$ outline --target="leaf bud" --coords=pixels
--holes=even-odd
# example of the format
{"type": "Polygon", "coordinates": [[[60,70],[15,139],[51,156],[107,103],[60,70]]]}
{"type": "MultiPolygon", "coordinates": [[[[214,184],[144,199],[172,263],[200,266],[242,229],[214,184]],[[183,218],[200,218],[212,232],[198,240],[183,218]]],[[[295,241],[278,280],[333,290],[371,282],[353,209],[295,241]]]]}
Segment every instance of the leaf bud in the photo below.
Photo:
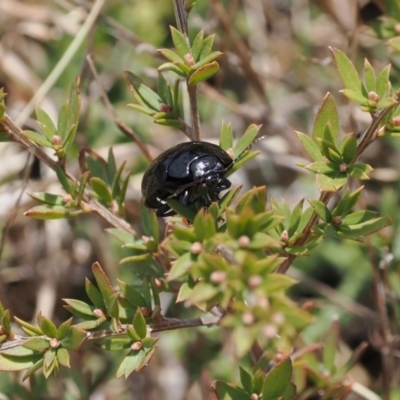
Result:
{"type": "Polygon", "coordinates": [[[343,173],[347,171],[348,167],[347,163],[341,163],[339,166],[339,167],[340,172],[344,172],[343,173]]]}
{"type": "Polygon", "coordinates": [[[191,253],[195,255],[196,255],[200,254],[203,250],[203,246],[202,243],[198,242],[194,242],[191,246],[191,253]]]}
{"type": "Polygon", "coordinates": [[[132,350],[137,351],[141,349],[142,347],[142,343],[139,341],[132,343],[131,348],[132,350]]]}
{"type": "Polygon", "coordinates": [[[268,339],[272,339],[276,337],[278,333],[278,330],[276,326],[272,324],[267,324],[263,327],[262,331],[266,338],[267,337],[268,339]]]}
{"type": "Polygon", "coordinates": [[[248,311],[244,313],[243,313],[242,317],[242,321],[245,325],[249,325],[253,323],[254,321],[254,317],[252,313],[248,311]]]}
{"type": "Polygon", "coordinates": [[[380,100],[379,96],[376,92],[372,91],[368,93],[368,98],[370,107],[371,106],[376,105],[379,101],[380,100]]]}
{"type": "Polygon", "coordinates": [[[250,243],[250,238],[248,236],[244,235],[241,235],[238,240],[238,244],[240,248],[244,249],[248,248],[248,247],[250,243]]]}
{"type": "Polygon", "coordinates": [[[280,239],[283,243],[287,244],[289,241],[289,235],[287,230],[284,230],[281,235],[280,239]]]}
{"type": "Polygon", "coordinates": [[[192,54],[187,53],[184,57],[185,64],[190,67],[194,65],[195,63],[195,61],[192,55],[192,54]]]}
{"type": "Polygon", "coordinates": [[[52,138],[51,142],[53,146],[60,146],[62,144],[62,140],[60,136],[58,135],[54,135],[52,138]]]}
{"type": "Polygon", "coordinates": [[[261,276],[259,275],[254,275],[250,276],[247,283],[250,288],[254,288],[259,287],[263,280],[261,276]]]}
{"type": "Polygon", "coordinates": [[[58,339],[54,338],[53,337],[50,341],[50,347],[55,349],[59,348],[60,344],[60,341],[58,339]]]}
{"type": "Polygon", "coordinates": [[[342,223],[342,217],[340,216],[335,216],[334,218],[333,216],[332,223],[335,227],[336,227],[341,225],[342,223]]]}
{"type": "Polygon", "coordinates": [[[95,309],[93,312],[93,315],[98,318],[106,317],[105,316],[105,314],[103,310],[98,308],[99,309],[95,309]]]}
{"type": "Polygon", "coordinates": [[[226,272],[222,271],[214,271],[210,276],[210,281],[215,284],[219,284],[225,281],[226,281],[227,276],[226,272]]]}
{"type": "Polygon", "coordinates": [[[173,111],[172,107],[170,105],[163,103],[161,103],[160,107],[160,111],[162,112],[169,113],[173,111]]]}

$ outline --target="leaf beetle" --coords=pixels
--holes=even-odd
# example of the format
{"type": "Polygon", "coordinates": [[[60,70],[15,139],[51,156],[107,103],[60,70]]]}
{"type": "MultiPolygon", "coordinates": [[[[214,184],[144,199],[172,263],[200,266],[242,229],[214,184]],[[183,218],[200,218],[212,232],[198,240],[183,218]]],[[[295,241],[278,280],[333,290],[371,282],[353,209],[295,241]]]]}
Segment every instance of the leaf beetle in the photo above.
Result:
{"type": "Polygon", "coordinates": [[[234,161],[228,154],[217,145],[202,141],[193,141],[178,144],[163,152],[151,162],[143,177],[141,188],[145,206],[156,210],[156,216],[165,217],[175,215],[175,211],[171,209],[166,200],[170,198],[177,199],[183,206],[188,206],[197,202],[207,205],[208,200],[196,191],[201,186],[205,187],[210,200],[217,201],[219,193],[231,186],[231,182],[223,176],[233,166],[234,161]]]}

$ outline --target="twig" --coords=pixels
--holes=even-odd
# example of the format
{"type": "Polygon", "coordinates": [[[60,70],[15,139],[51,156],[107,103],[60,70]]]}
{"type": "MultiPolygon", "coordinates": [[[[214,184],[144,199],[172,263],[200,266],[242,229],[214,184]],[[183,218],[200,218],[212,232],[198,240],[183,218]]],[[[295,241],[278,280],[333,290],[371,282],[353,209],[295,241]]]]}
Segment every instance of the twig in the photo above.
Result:
{"type": "Polygon", "coordinates": [[[178,29],[180,31],[184,34],[187,40],[188,40],[188,13],[185,8],[184,3],[183,5],[184,0],[173,0],[174,10],[175,15],[178,29]]]}
{"type": "Polygon", "coordinates": [[[27,120],[34,109],[36,104],[42,100],[64,71],[69,64],[71,60],[76,53],[95,22],[106,0],[96,0],[90,12],[73,40],[66,51],[50,74],[25,107],[14,123],[18,126],[22,126],[27,120]]]}
{"type": "Polygon", "coordinates": [[[147,146],[134,131],[125,124],[119,117],[110,101],[108,97],[105,89],[102,83],[99,75],[94,64],[92,56],[89,54],[86,59],[94,77],[100,90],[100,94],[105,104],[107,109],[113,118],[115,123],[121,131],[123,133],[129,138],[135,142],[145,157],[151,162],[153,159],[147,146]]]}
{"type": "MultiPolygon", "coordinates": [[[[6,113],[0,123],[0,127],[5,133],[9,135],[11,139],[21,145],[46,165],[54,171],[58,168],[59,164],[54,160],[41,148],[38,145],[27,138],[22,131],[6,113]]],[[[117,228],[127,232],[133,235],[137,235],[132,227],[124,220],[113,214],[100,203],[92,198],[86,193],[84,193],[83,200],[87,208],[95,212],[112,225],[117,228]]],[[[77,180],[66,172],[66,174],[73,183],[77,183],[77,180]]]]}
{"type": "Polygon", "coordinates": [[[393,342],[393,338],[387,313],[386,305],[385,286],[381,274],[386,271],[383,267],[382,269],[375,263],[375,253],[371,242],[369,238],[366,239],[368,253],[373,271],[373,284],[380,325],[380,329],[383,341],[383,345],[379,347],[382,357],[382,366],[383,368],[382,379],[384,395],[385,400],[390,400],[391,385],[394,367],[392,354],[393,342]]]}
{"type": "Polygon", "coordinates": [[[197,85],[189,85],[188,83],[188,90],[190,106],[192,121],[192,140],[199,141],[200,139],[200,122],[198,110],[197,105],[197,85]]]}
{"type": "MultiPolygon", "coordinates": [[[[180,329],[204,326],[209,327],[217,325],[221,318],[219,317],[205,317],[203,318],[187,319],[183,320],[172,318],[163,318],[159,321],[149,324],[148,329],[149,333],[180,329]]],[[[108,337],[122,336],[127,333],[127,326],[122,326],[121,332],[117,332],[110,330],[104,330],[92,332],[87,332],[86,341],[93,341],[108,337]]],[[[26,337],[15,334],[14,339],[0,344],[0,353],[13,348],[24,345],[27,341],[32,339],[32,337],[26,337]]],[[[47,340],[51,340],[46,336],[36,336],[37,338],[41,338],[47,340]]]]}

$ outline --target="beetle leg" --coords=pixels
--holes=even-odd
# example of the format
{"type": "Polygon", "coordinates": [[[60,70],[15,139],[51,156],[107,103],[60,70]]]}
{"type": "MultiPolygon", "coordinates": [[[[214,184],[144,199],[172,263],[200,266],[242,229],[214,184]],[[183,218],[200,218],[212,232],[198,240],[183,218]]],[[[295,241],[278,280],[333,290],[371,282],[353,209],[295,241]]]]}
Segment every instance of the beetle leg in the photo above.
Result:
{"type": "Polygon", "coordinates": [[[157,209],[156,214],[159,217],[166,217],[171,216],[176,214],[176,212],[170,208],[170,207],[167,203],[162,205],[157,209]]]}
{"type": "Polygon", "coordinates": [[[231,183],[227,178],[221,177],[218,184],[220,191],[227,189],[231,187],[231,183]]]}

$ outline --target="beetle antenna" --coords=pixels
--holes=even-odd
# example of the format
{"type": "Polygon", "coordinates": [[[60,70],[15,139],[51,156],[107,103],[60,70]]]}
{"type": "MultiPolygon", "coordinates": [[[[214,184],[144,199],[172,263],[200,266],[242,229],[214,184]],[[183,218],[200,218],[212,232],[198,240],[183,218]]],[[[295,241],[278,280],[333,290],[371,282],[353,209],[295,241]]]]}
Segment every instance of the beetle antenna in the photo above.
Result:
{"type": "Polygon", "coordinates": [[[235,158],[235,160],[239,159],[244,153],[248,151],[257,143],[262,140],[266,139],[267,137],[267,135],[264,135],[257,138],[246,148],[235,158]]]}

